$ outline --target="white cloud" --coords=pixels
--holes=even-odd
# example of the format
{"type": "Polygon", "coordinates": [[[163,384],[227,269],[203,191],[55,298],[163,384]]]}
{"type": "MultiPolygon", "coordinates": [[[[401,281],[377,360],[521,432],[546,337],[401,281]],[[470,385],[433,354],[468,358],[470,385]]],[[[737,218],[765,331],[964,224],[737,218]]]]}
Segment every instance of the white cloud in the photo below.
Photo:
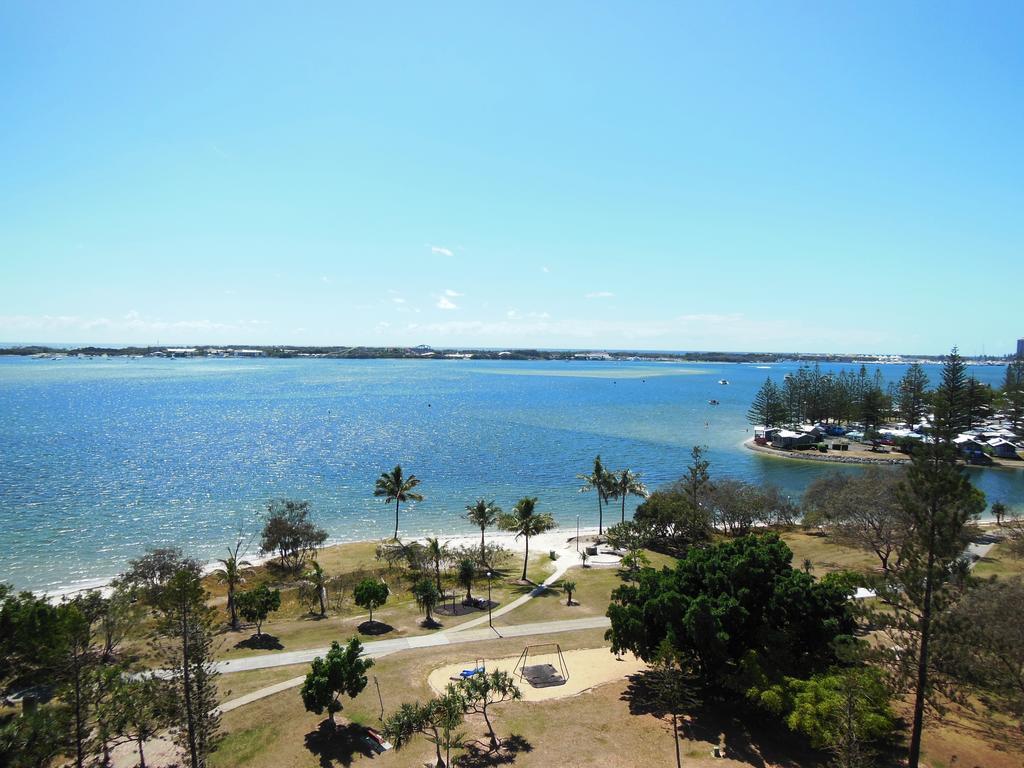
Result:
{"type": "Polygon", "coordinates": [[[548,312],[537,312],[521,313],[516,309],[511,309],[506,312],[506,318],[510,320],[522,320],[526,319],[533,320],[545,320],[551,317],[548,312]]]}
{"type": "Polygon", "coordinates": [[[436,307],[443,310],[454,310],[458,308],[449,298],[445,296],[441,296],[437,302],[436,307]]]}
{"type": "Polygon", "coordinates": [[[545,266],[543,266],[542,265],[541,270],[543,273],[550,273],[550,271],[549,267],[545,266]]]}
{"type": "Polygon", "coordinates": [[[169,321],[157,318],[147,318],[134,309],[118,318],[98,317],[85,317],[74,315],[0,315],[0,330],[27,331],[88,331],[100,329],[108,331],[121,332],[135,331],[142,332],[163,332],[186,331],[191,332],[240,330],[268,324],[266,320],[247,319],[230,322],[222,322],[205,319],[186,319],[169,321]]]}
{"type": "Polygon", "coordinates": [[[325,275],[320,278],[322,283],[328,284],[332,282],[332,279],[328,276],[325,275]]]}
{"type": "Polygon", "coordinates": [[[598,291],[596,292],[587,293],[585,296],[586,299],[592,299],[609,298],[614,297],[614,293],[607,291],[598,291]]]}
{"type": "Polygon", "coordinates": [[[448,257],[454,257],[454,252],[450,249],[445,247],[433,245],[430,245],[429,247],[432,254],[445,256],[448,257]]]}
{"type": "Polygon", "coordinates": [[[399,297],[392,297],[391,301],[396,304],[404,304],[406,301],[406,299],[399,297]]]}
{"type": "Polygon", "coordinates": [[[444,293],[445,296],[454,298],[455,297],[459,297],[465,295],[451,289],[446,289],[444,293]]]}

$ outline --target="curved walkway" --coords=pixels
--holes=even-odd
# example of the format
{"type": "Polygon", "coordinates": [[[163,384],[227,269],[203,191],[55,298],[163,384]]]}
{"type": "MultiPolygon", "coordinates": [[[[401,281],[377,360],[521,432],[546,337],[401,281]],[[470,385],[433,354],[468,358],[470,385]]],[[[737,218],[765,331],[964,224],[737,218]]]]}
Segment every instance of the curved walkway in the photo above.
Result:
{"type": "MultiPolygon", "coordinates": [[[[495,639],[494,631],[489,627],[485,628],[457,632],[453,630],[432,634],[378,641],[371,641],[364,644],[365,654],[375,659],[405,650],[462,644],[495,639]]],[[[324,656],[329,648],[319,648],[278,654],[269,654],[216,663],[214,667],[220,672],[227,673],[256,670],[311,662],[315,656],[324,656]]],[[[507,638],[604,628],[610,626],[610,621],[605,615],[578,619],[549,621],[507,626],[501,628],[501,638],[507,638]]],[[[253,692],[220,704],[219,711],[226,712],[273,694],[301,685],[306,676],[302,675],[253,692]]]]}

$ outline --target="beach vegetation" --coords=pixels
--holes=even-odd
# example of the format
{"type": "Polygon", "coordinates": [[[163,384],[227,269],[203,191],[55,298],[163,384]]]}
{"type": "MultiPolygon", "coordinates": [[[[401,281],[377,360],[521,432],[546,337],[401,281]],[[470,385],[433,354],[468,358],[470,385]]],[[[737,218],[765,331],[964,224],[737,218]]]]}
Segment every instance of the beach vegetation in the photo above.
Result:
{"type": "Polygon", "coordinates": [[[793,524],[798,512],[797,506],[776,486],[769,484],[756,485],[735,479],[725,479],[714,484],[706,498],[706,504],[715,528],[729,535],[743,536],[760,527],[793,524]]]}
{"type": "Polygon", "coordinates": [[[805,526],[827,531],[836,543],[859,548],[872,553],[878,558],[880,567],[884,571],[900,566],[899,558],[906,539],[912,534],[913,520],[899,500],[897,493],[905,479],[903,470],[869,467],[858,475],[836,472],[813,481],[804,493],[802,501],[802,521],[805,526]]]}
{"type": "Polygon", "coordinates": [[[583,492],[588,492],[592,490],[596,492],[599,514],[599,526],[598,536],[603,535],[603,510],[609,499],[612,488],[612,474],[605,467],[599,454],[594,459],[592,471],[588,474],[578,474],[576,478],[585,482],[578,491],[583,492]]]}
{"type": "Polygon", "coordinates": [[[227,556],[217,560],[220,566],[217,570],[217,579],[227,587],[227,607],[230,619],[230,625],[233,631],[237,631],[239,627],[237,607],[235,603],[235,598],[238,587],[245,583],[244,570],[252,564],[243,558],[244,554],[242,550],[243,539],[239,538],[233,547],[229,547],[227,556]]]}
{"type": "Polygon", "coordinates": [[[343,648],[337,641],[333,641],[325,657],[316,656],[299,691],[305,710],[321,715],[326,709],[332,730],[336,729],[335,715],[343,709],[341,697],[356,698],[368,684],[367,671],[374,666],[374,661],[364,656],[362,644],[357,638],[351,638],[343,648]]]}
{"type": "Polygon", "coordinates": [[[412,585],[412,593],[419,608],[425,615],[424,626],[436,626],[436,622],[433,618],[432,613],[441,600],[442,594],[432,579],[425,577],[421,577],[412,585]]]}
{"type": "Polygon", "coordinates": [[[555,527],[555,522],[550,514],[536,511],[537,497],[523,497],[515,505],[512,512],[504,514],[499,518],[499,526],[504,530],[516,533],[514,538],[524,537],[525,549],[521,580],[525,582],[527,578],[527,567],[529,559],[529,541],[531,537],[545,533],[555,527]]]}
{"type": "Polygon", "coordinates": [[[468,605],[472,603],[472,588],[477,576],[477,564],[472,558],[463,558],[458,561],[456,576],[457,583],[466,590],[466,595],[463,602],[468,605]]]}
{"type": "Polygon", "coordinates": [[[572,580],[567,580],[563,579],[561,583],[561,589],[565,592],[567,597],[566,602],[567,606],[573,606],[573,601],[572,597],[577,588],[577,583],[572,580]]]}
{"type": "Polygon", "coordinates": [[[330,578],[324,569],[317,560],[312,560],[309,569],[303,573],[299,589],[300,597],[312,611],[317,610],[319,617],[323,618],[327,616],[328,596],[328,586],[330,582],[330,578]]]}
{"type": "Polygon", "coordinates": [[[276,553],[281,567],[286,571],[293,572],[299,570],[307,558],[315,554],[317,548],[327,540],[327,532],[314,523],[310,516],[310,505],[308,501],[298,501],[287,499],[276,499],[268,502],[266,519],[262,530],[260,548],[264,554],[276,553]]]}
{"type": "Polygon", "coordinates": [[[434,573],[435,583],[439,592],[443,590],[441,579],[442,567],[446,564],[449,559],[449,554],[445,545],[436,537],[429,537],[426,539],[425,554],[434,573]]]}
{"type": "Polygon", "coordinates": [[[620,514],[620,522],[625,523],[625,507],[627,498],[631,495],[645,500],[650,494],[641,479],[641,475],[627,468],[612,473],[608,481],[609,485],[609,498],[619,499],[621,505],[620,514]]]}
{"type": "Polygon", "coordinates": [[[201,568],[200,562],[185,556],[178,547],[152,548],[137,558],[129,560],[127,571],[120,578],[121,583],[127,586],[137,598],[152,606],[159,602],[160,592],[167,583],[182,570],[187,570],[199,575],[201,568]]]}
{"type": "Polygon", "coordinates": [[[420,484],[420,480],[414,475],[405,476],[401,465],[396,465],[391,471],[382,473],[376,482],[374,492],[375,496],[384,498],[384,504],[395,503],[395,527],[393,539],[398,541],[399,523],[399,510],[402,503],[422,501],[424,497],[419,493],[412,490],[420,484]]]}
{"type": "Polygon", "coordinates": [[[487,563],[488,561],[485,545],[485,532],[487,528],[495,525],[502,510],[493,500],[489,501],[481,497],[473,504],[466,506],[466,519],[480,530],[481,537],[480,544],[480,562],[487,563]]]}

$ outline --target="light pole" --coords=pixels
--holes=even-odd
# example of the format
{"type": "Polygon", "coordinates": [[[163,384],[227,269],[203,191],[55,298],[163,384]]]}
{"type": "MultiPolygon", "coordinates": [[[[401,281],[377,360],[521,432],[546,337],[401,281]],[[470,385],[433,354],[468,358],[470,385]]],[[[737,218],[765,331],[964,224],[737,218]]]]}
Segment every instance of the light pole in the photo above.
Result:
{"type": "Polygon", "coordinates": [[[492,575],[493,575],[491,570],[487,570],[488,586],[488,620],[489,626],[493,631],[492,614],[491,585],[492,575]]]}
{"type": "Polygon", "coordinates": [[[581,516],[577,515],[576,536],[576,550],[579,554],[579,527],[580,517],[581,516]]]}

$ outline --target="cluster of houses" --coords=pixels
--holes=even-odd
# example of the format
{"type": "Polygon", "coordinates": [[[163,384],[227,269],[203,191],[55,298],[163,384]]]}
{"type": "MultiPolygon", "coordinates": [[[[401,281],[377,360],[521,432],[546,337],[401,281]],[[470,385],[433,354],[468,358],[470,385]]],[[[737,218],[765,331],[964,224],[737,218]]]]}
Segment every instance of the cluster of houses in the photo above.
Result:
{"type": "MultiPolygon", "coordinates": [[[[754,443],[784,450],[801,450],[825,447],[826,450],[848,450],[850,441],[900,446],[912,441],[926,442],[934,439],[926,434],[927,423],[912,429],[901,425],[876,429],[873,438],[867,441],[864,431],[821,423],[796,426],[790,428],[772,427],[756,427],[754,431],[754,443]]],[[[1024,449],[1024,437],[1015,433],[1010,423],[1001,420],[997,417],[984,424],[961,434],[952,441],[966,462],[977,464],[991,463],[990,457],[1014,460],[1019,460],[1024,449]]]]}
{"type": "Polygon", "coordinates": [[[170,347],[162,350],[157,350],[149,353],[148,357],[185,358],[190,358],[199,355],[210,357],[266,357],[266,351],[259,349],[222,349],[212,348],[200,349],[188,347],[170,347]]]}

